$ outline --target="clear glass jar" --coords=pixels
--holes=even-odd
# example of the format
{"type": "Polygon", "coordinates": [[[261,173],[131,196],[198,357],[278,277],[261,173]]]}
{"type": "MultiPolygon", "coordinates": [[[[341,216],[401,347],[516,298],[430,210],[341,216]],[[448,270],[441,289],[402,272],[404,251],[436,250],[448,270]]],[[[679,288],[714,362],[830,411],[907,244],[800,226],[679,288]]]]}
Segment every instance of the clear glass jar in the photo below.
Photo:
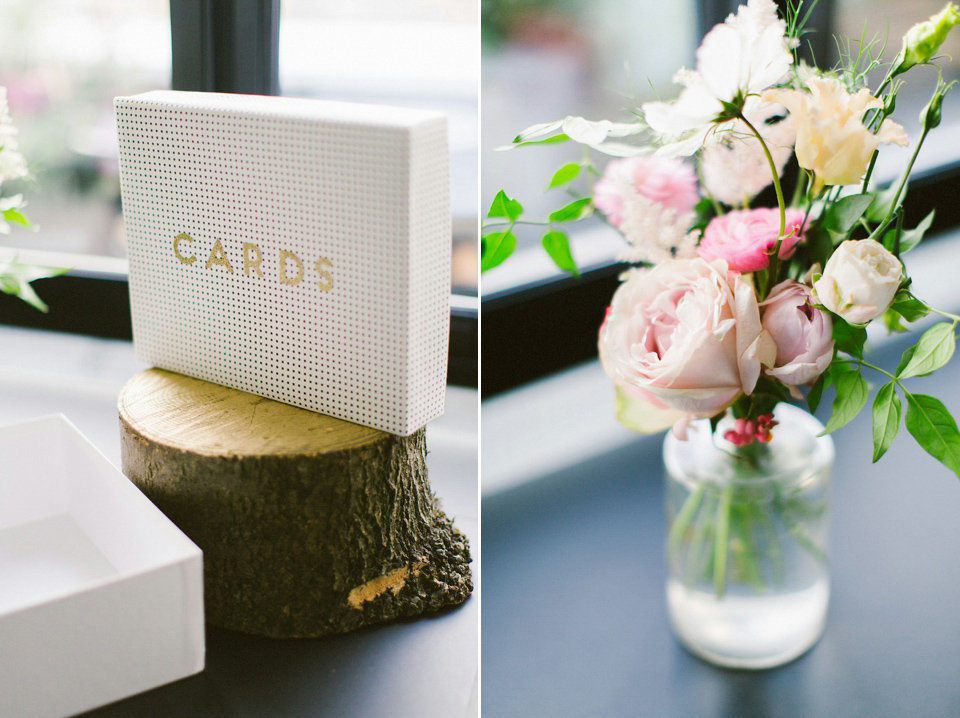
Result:
{"type": "Polygon", "coordinates": [[[823,633],[828,602],[827,527],[830,476],[834,460],[834,446],[830,436],[818,436],[824,426],[807,412],[788,404],[779,404],[775,412],[776,425],[770,442],[739,449],[722,437],[732,419],[723,419],[714,435],[707,420],[692,424],[685,442],[668,433],[663,447],[666,470],[667,552],[667,605],[671,624],[677,637],[691,652],[717,665],[758,670],[784,664],[808,650],[823,633]]]}

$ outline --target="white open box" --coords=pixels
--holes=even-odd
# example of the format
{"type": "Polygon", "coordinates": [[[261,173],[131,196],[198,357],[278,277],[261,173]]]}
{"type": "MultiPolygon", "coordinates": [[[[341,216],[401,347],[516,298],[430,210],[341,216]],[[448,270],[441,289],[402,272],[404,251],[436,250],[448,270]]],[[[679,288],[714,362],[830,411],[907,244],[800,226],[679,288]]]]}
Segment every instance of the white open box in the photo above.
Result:
{"type": "Polygon", "coordinates": [[[60,414],[0,428],[0,717],[35,718],[73,715],[202,671],[205,653],[201,551],[60,414]]]}

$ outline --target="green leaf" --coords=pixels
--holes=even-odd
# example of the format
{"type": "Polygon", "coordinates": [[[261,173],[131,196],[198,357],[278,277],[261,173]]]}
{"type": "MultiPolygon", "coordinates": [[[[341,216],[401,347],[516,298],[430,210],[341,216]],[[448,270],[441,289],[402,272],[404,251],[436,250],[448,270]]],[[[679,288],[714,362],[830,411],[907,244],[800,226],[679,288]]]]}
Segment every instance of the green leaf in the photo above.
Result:
{"type": "Polygon", "coordinates": [[[852,356],[863,359],[863,347],[867,337],[866,327],[852,325],[837,316],[833,316],[833,337],[838,349],[852,356]]]}
{"type": "Polygon", "coordinates": [[[811,413],[815,413],[821,401],[823,392],[833,383],[832,365],[830,365],[817,379],[809,391],[807,397],[807,402],[811,413]]]}
{"type": "Polygon", "coordinates": [[[563,166],[558,169],[553,176],[548,187],[550,189],[560,187],[570,182],[579,176],[581,169],[581,165],[576,163],[571,163],[563,166]]]}
{"type": "Polygon", "coordinates": [[[483,237],[484,243],[484,249],[481,264],[481,272],[487,271],[499,265],[507,259],[516,249],[517,241],[516,237],[510,232],[498,232],[489,234],[483,237]]]}
{"type": "Polygon", "coordinates": [[[32,226],[29,220],[16,208],[14,208],[3,211],[3,217],[6,221],[29,229],[32,226]]]}
{"type": "Polygon", "coordinates": [[[565,233],[558,231],[552,231],[545,234],[542,239],[543,246],[547,253],[561,270],[572,273],[575,277],[579,275],[579,271],[571,251],[568,238],[565,233]]]}
{"type": "Polygon", "coordinates": [[[540,140],[535,140],[515,142],[510,148],[514,147],[518,147],[538,145],[549,145],[563,143],[569,141],[570,138],[564,133],[562,133],[540,140]]]}
{"type": "Polygon", "coordinates": [[[890,308],[900,315],[907,322],[914,322],[928,315],[931,309],[922,301],[914,297],[907,291],[901,289],[897,294],[893,303],[890,308]]]}
{"type": "Polygon", "coordinates": [[[850,231],[873,201],[873,196],[869,194],[859,194],[844,197],[836,201],[826,210],[823,223],[824,227],[833,232],[844,235],[850,231]]]}
{"type": "Polygon", "coordinates": [[[948,362],[954,353],[956,344],[955,331],[955,324],[948,322],[941,322],[928,329],[921,337],[908,359],[905,352],[896,376],[900,379],[928,375],[948,362]]]}
{"type": "Polygon", "coordinates": [[[960,477],[960,432],[954,419],[944,405],[937,399],[930,396],[905,392],[907,403],[905,423],[908,430],[922,448],[960,477]]]}
{"type": "Polygon", "coordinates": [[[823,397],[823,392],[832,387],[836,377],[845,372],[854,371],[847,363],[842,361],[835,363],[829,363],[827,367],[814,383],[807,395],[807,404],[810,408],[810,414],[814,413],[820,405],[820,401],[823,397]]]}
{"type": "MultiPolygon", "coordinates": [[[[900,178],[899,178],[887,188],[877,193],[873,201],[865,212],[865,216],[867,220],[875,223],[879,223],[893,211],[893,201],[897,194],[900,183],[900,178]]],[[[901,201],[906,195],[909,183],[903,185],[903,189],[900,196],[901,201]]]]}
{"type": "Polygon", "coordinates": [[[902,413],[901,403],[893,382],[881,386],[876,396],[872,409],[873,427],[872,431],[874,449],[872,462],[877,462],[891,445],[899,430],[902,413]]]}
{"type": "Polygon", "coordinates": [[[14,260],[0,267],[0,291],[16,296],[40,311],[47,312],[49,308],[38,296],[30,283],[38,279],[57,276],[65,273],[68,269],[22,264],[14,260]]]}
{"type": "Polygon", "coordinates": [[[836,380],[836,396],[834,401],[832,414],[824,430],[821,435],[828,434],[846,425],[856,417],[866,404],[868,393],[868,385],[861,375],[859,370],[851,370],[841,374],[836,380]]]}
{"type": "Polygon", "coordinates": [[[592,198],[581,198],[550,214],[550,220],[556,222],[575,221],[586,217],[593,213],[592,198]]]}
{"type": "Polygon", "coordinates": [[[487,217],[500,217],[507,218],[514,221],[522,215],[523,211],[523,207],[519,202],[508,197],[502,189],[497,194],[492,203],[487,217]]]}
{"type": "MultiPolygon", "coordinates": [[[[933,209],[916,228],[902,232],[899,244],[899,255],[906,253],[919,244],[930,227],[934,218],[935,211],[933,209]]],[[[895,234],[896,230],[891,230],[884,235],[883,242],[884,246],[893,253],[895,247],[895,234]]]]}

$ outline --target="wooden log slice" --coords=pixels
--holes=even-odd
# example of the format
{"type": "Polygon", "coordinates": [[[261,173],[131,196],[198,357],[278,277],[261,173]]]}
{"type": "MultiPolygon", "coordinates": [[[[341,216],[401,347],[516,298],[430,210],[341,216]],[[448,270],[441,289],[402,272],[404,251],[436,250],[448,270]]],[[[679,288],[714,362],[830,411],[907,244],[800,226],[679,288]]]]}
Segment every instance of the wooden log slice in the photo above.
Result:
{"type": "Polygon", "coordinates": [[[312,637],[349,631],[363,626],[421,614],[464,601],[472,589],[468,542],[440,509],[427,480],[425,430],[408,437],[399,437],[229,388],[153,368],[136,375],[124,386],[119,399],[123,472],[204,551],[206,618],[213,625],[274,637],[312,637]]]}

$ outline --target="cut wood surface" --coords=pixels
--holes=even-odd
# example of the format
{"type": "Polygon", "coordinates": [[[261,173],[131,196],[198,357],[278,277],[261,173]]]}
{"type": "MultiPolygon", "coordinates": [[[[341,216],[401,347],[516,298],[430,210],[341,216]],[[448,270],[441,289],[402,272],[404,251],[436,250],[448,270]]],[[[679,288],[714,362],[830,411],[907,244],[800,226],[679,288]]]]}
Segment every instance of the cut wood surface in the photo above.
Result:
{"type": "Polygon", "coordinates": [[[131,378],[119,397],[123,472],[204,551],[206,619],[218,626],[279,637],[319,636],[419,614],[464,601],[472,589],[468,542],[440,509],[427,480],[425,430],[403,438],[169,371],[150,369],[131,378]]]}

